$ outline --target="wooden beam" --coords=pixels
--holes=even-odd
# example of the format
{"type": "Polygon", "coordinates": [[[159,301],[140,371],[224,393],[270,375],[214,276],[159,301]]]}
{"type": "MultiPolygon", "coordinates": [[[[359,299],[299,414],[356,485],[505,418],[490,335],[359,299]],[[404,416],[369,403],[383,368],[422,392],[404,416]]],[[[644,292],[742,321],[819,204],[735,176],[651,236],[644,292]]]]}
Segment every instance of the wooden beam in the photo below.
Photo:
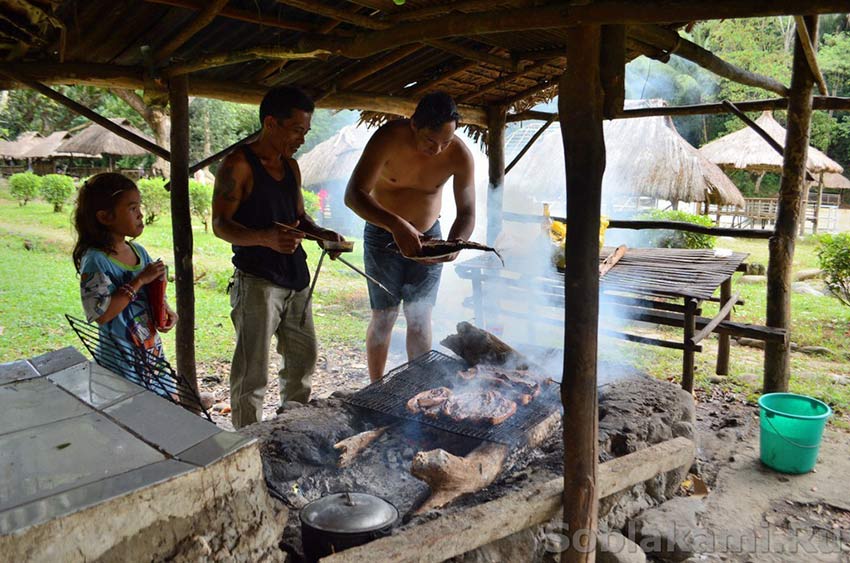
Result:
{"type": "MultiPolygon", "coordinates": [[[[50,84],[73,84],[93,86],[103,88],[143,89],[145,83],[143,79],[144,72],[142,67],[136,67],[89,63],[0,63],[0,73],[10,76],[15,75],[25,77],[34,81],[50,84]]],[[[8,86],[3,84],[5,90],[8,86]]]]}
{"type": "Polygon", "coordinates": [[[432,47],[457,56],[463,58],[491,65],[501,69],[515,71],[517,67],[517,63],[510,59],[453,43],[447,40],[434,39],[425,41],[423,43],[432,47]]]}
{"type": "Polygon", "coordinates": [[[786,0],[768,3],[749,3],[736,0],[718,0],[714,2],[697,3],[664,0],[648,5],[625,6],[621,3],[589,3],[578,5],[557,4],[536,8],[527,7],[470,14],[451,14],[419,22],[401,23],[385,30],[359,34],[349,40],[331,45],[320,38],[305,40],[304,46],[312,44],[335,49],[337,54],[354,58],[364,58],[381,51],[411,43],[449,37],[482,35],[518,31],[565,28],[581,24],[637,24],[779,15],[799,13],[841,13],[846,10],[846,0],[786,0]]]}
{"type": "Polygon", "coordinates": [[[521,101],[542,91],[557,85],[558,83],[552,78],[548,78],[524,90],[505,100],[505,104],[509,107],[521,101]]]}
{"type": "Polygon", "coordinates": [[[349,87],[383,69],[413,54],[421,49],[421,46],[415,44],[399,48],[369,63],[361,63],[357,64],[352,68],[343,72],[336,77],[333,82],[334,86],[334,90],[341,90],[349,87]]]}
{"type": "MultiPolygon", "coordinates": [[[[767,273],[767,291],[766,326],[791,330],[791,276],[796,240],[796,232],[800,219],[802,189],[805,177],[811,120],[813,80],[799,36],[795,42],[786,130],[785,150],[774,234],[769,241],[769,261],[767,273]]],[[[763,392],[787,392],[790,375],[790,345],[767,342],[765,348],[763,392]]],[[[805,23],[811,37],[817,37],[818,17],[805,15],[805,23]]]]}
{"type": "MultiPolygon", "coordinates": [[[[377,539],[364,545],[347,549],[322,559],[322,563],[373,563],[377,561],[391,561],[399,563],[436,563],[457,556],[515,533],[551,521],[561,511],[564,486],[563,479],[559,477],[542,483],[534,483],[497,499],[443,515],[422,524],[401,530],[390,536],[377,539]]],[[[696,455],[696,447],[693,441],[681,437],[646,448],[598,465],[599,498],[607,497],[653,478],[657,475],[682,468],[690,467],[696,455]]]]}
{"type": "Polygon", "coordinates": [[[285,61],[320,58],[329,54],[328,51],[317,50],[308,52],[296,48],[290,49],[274,46],[257,46],[239,51],[230,51],[206,55],[185,63],[174,64],[162,70],[163,77],[171,77],[207,69],[261,59],[272,59],[285,61]]]}
{"type": "MultiPolygon", "coordinates": [[[[563,382],[561,389],[565,415],[563,425],[564,461],[563,521],[569,532],[580,531],[585,543],[595,539],[598,516],[597,462],[598,456],[597,368],[599,296],[599,234],[602,182],[605,165],[605,145],[602,125],[604,96],[600,79],[600,64],[602,56],[601,30],[599,25],[580,25],[567,30],[566,47],[568,65],[560,81],[558,106],[563,125],[561,129],[566,169],[567,221],[570,231],[566,247],[566,261],[570,266],[565,273],[565,325],[571,328],[564,332],[563,382]]],[[[560,558],[562,563],[593,563],[595,555],[592,545],[581,545],[571,542],[560,558]]]]}
{"type": "Polygon", "coordinates": [[[385,20],[393,24],[429,19],[433,17],[442,16],[450,12],[461,12],[465,13],[486,11],[497,7],[501,5],[512,4],[516,4],[516,2],[501,0],[462,0],[455,1],[447,5],[443,4],[399,11],[388,16],[385,20]]]}
{"type": "Polygon", "coordinates": [[[439,76],[429,81],[423,82],[405,91],[406,96],[411,97],[416,97],[427,92],[427,91],[436,89],[445,82],[452,79],[461,74],[477,66],[477,62],[467,61],[463,61],[450,68],[439,76]]]}
{"type": "Polygon", "coordinates": [[[487,106],[487,144],[488,166],[487,215],[487,231],[486,236],[487,244],[492,245],[502,229],[502,220],[505,170],[505,126],[506,106],[487,106]]]}
{"type": "Polygon", "coordinates": [[[0,68],[0,74],[4,74],[15,81],[19,82],[98,124],[117,135],[150,152],[166,160],[170,160],[171,156],[169,151],[125,129],[117,124],[73,100],[40,83],[19,74],[0,68]]]}
{"type": "Polygon", "coordinates": [[[796,27],[796,31],[798,35],[806,58],[810,69],[822,95],[828,96],[828,90],[822,73],[819,67],[815,51],[816,49],[816,37],[811,37],[808,32],[803,16],[794,16],[796,27]]]}
{"type": "Polygon", "coordinates": [[[174,271],[176,291],[176,302],[179,319],[175,330],[176,366],[177,372],[198,392],[195,352],[195,310],[193,257],[193,240],[189,191],[189,131],[188,80],[185,75],[171,80],[169,84],[169,102],[171,114],[171,186],[170,193],[175,267],[174,271]]]}
{"type": "MultiPolygon", "coordinates": [[[[257,11],[237,9],[237,8],[225,7],[216,15],[230,19],[281,29],[306,32],[315,31],[315,26],[306,23],[288,20],[281,20],[277,18],[263,15],[257,11]]],[[[146,2],[165,5],[198,11],[202,10],[207,6],[207,2],[199,0],[146,0],[146,2]]]]}
{"type": "Polygon", "coordinates": [[[554,119],[550,119],[543,124],[533,135],[525,145],[508,165],[505,169],[505,176],[513,168],[526,153],[536,141],[554,121],[554,119]]]}
{"type": "Polygon", "coordinates": [[[182,46],[195,35],[209,24],[224,7],[229,0],[208,0],[206,5],[188,24],[181,28],[179,32],[156,50],[153,56],[154,63],[158,65],[166,60],[178,49],[182,46]]]}
{"type": "MultiPolygon", "coordinates": [[[[721,102],[717,103],[649,108],[627,109],[615,116],[616,119],[649,117],[656,116],[674,116],[730,113],[731,109],[721,102]]],[[[733,103],[741,112],[758,112],[768,110],[787,110],[788,98],[776,98],[772,99],[740,102],[733,103]]],[[[813,109],[818,110],[843,111],[850,111],[850,98],[833,96],[829,97],[813,97],[813,109]]],[[[527,110],[522,112],[508,115],[507,119],[508,123],[530,120],[538,120],[547,121],[553,114],[557,122],[559,114],[534,110],[527,110]]]]}
{"type": "Polygon", "coordinates": [[[470,93],[457,98],[455,102],[463,103],[476,98],[483,94],[508,84],[515,80],[533,72],[538,71],[548,66],[552,60],[547,60],[542,62],[536,63],[529,66],[520,71],[506,75],[481,87],[470,93]]]}
{"type": "Polygon", "coordinates": [[[330,6],[323,2],[319,2],[304,0],[277,0],[278,3],[293,7],[306,12],[319,15],[373,30],[381,30],[390,28],[391,24],[369,16],[360,15],[347,10],[330,6]]]}
{"type": "Polygon", "coordinates": [[[684,222],[674,221],[634,220],[610,219],[608,229],[631,229],[635,230],[654,229],[668,229],[714,236],[724,236],[745,238],[752,239],[768,239],[772,236],[771,232],[766,230],[711,227],[684,222]]]}
{"type": "Polygon", "coordinates": [[[719,76],[747,85],[761,88],[784,96],[788,96],[788,88],[776,80],[771,78],[744,70],[721,59],[709,51],[683,38],[675,31],[658,26],[634,26],[629,28],[629,36],[691,61],[719,76]]]}

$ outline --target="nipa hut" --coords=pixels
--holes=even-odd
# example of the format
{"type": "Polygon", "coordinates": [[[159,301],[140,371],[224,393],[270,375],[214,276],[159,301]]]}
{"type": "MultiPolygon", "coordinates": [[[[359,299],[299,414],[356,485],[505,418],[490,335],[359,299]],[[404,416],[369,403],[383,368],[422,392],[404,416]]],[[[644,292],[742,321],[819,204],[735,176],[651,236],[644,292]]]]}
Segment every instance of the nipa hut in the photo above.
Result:
{"type": "MultiPolygon", "coordinates": [[[[739,190],[720,168],[705,158],[680,135],[669,115],[608,121],[604,123],[606,154],[606,167],[603,179],[603,197],[608,207],[637,195],[671,202],[675,206],[680,202],[688,202],[743,206],[744,200],[739,190]]],[[[559,127],[554,123],[552,128],[543,135],[506,178],[506,197],[510,197],[511,192],[534,193],[539,197],[563,198],[563,185],[566,180],[563,166],[552,165],[563,151],[559,127]]],[[[626,109],[660,107],[667,104],[661,100],[626,101],[626,109]]]]}
{"type": "MultiPolygon", "coordinates": [[[[57,148],[57,153],[72,156],[83,156],[102,157],[107,159],[110,171],[114,166],[114,156],[140,156],[148,154],[148,151],[108,130],[101,126],[93,123],[71,138],[60,144],[57,148]]],[[[132,126],[129,120],[125,118],[109,118],[112,122],[120,125],[127,130],[151,142],[154,140],[132,126]]]]}

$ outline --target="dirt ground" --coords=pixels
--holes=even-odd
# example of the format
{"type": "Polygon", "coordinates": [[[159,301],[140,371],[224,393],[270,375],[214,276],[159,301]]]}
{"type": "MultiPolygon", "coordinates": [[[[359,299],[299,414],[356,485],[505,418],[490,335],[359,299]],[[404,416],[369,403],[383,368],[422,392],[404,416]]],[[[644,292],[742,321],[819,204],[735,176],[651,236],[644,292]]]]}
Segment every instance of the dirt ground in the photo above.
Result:
{"type": "MultiPolygon", "coordinates": [[[[720,561],[757,563],[839,562],[850,563],[850,433],[826,430],[816,470],[806,475],[784,475],[768,469],[759,462],[758,408],[745,403],[741,397],[718,391],[709,394],[697,392],[696,414],[699,445],[696,477],[707,485],[708,493],[703,496],[703,511],[697,516],[702,535],[698,541],[702,554],[688,561],[720,561]]],[[[325,397],[337,390],[355,390],[368,384],[365,351],[357,348],[337,349],[321,352],[313,382],[314,397],[325,397]]],[[[223,364],[207,370],[208,375],[201,384],[202,390],[215,393],[217,408],[229,404],[228,365],[223,364]]],[[[273,418],[278,405],[278,387],[276,378],[270,378],[264,409],[264,418],[273,418]]],[[[212,414],[216,424],[231,430],[230,415],[213,410],[212,414]]],[[[406,361],[400,351],[393,351],[387,365],[397,365],[406,361]]],[[[275,371],[278,363],[276,358],[272,363],[275,371]]]]}

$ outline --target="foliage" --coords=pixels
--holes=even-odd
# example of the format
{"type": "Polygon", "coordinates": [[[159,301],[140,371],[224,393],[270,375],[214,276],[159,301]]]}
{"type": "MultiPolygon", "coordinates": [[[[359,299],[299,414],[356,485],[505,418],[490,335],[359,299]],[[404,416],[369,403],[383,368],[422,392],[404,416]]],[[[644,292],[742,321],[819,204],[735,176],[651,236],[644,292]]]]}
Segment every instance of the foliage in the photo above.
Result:
{"type": "Polygon", "coordinates": [[[75,191],[75,186],[71,177],[58,174],[48,174],[41,179],[41,192],[44,199],[53,205],[54,212],[61,212],[64,204],[75,191]]]}
{"type": "Polygon", "coordinates": [[[38,196],[41,184],[41,177],[31,172],[13,174],[9,179],[10,192],[13,197],[18,200],[20,205],[23,206],[29,201],[34,199],[38,196]]]}
{"type": "Polygon", "coordinates": [[[204,231],[208,232],[209,221],[211,212],[211,203],[213,192],[213,186],[189,179],[189,192],[191,213],[195,215],[204,224],[204,231]]]}
{"type": "Polygon", "coordinates": [[[165,179],[158,177],[140,179],[137,183],[140,191],[142,204],[144,209],[145,215],[144,221],[146,225],[152,225],[170,206],[170,193],[164,189],[165,179]]]}
{"type": "MultiPolygon", "coordinates": [[[[661,248],[687,248],[691,249],[714,248],[717,237],[709,235],[673,230],[654,230],[650,236],[650,246],[661,248]]],[[[637,218],[647,220],[685,222],[710,227],[715,225],[709,217],[676,210],[654,210],[640,214],[637,218]]]]}
{"type": "Polygon", "coordinates": [[[825,282],[828,289],[845,305],[850,306],[850,233],[841,233],[836,235],[828,234],[819,237],[820,244],[817,253],[821,268],[825,275],[825,282]]]}
{"type": "Polygon", "coordinates": [[[317,194],[302,188],[302,193],[304,201],[305,213],[314,219],[319,218],[319,199],[317,194]]]}

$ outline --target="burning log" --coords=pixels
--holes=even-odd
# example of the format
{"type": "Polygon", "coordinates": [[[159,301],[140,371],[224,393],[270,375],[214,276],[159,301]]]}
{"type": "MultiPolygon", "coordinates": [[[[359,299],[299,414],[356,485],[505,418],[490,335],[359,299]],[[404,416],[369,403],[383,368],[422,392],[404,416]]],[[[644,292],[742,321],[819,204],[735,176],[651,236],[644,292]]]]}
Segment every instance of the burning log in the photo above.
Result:
{"type": "MultiPolygon", "coordinates": [[[[501,472],[510,450],[507,445],[491,443],[486,443],[479,446],[464,457],[455,456],[440,448],[426,452],[417,452],[411,466],[411,474],[424,481],[430,486],[432,494],[415,512],[420,513],[446,505],[463,494],[474,492],[491,484],[501,472]]],[[[555,412],[530,430],[526,435],[525,447],[536,447],[554,430],[561,418],[560,412],[555,412]]]]}
{"type": "Polygon", "coordinates": [[[529,369],[528,359],[491,333],[476,327],[467,322],[462,322],[457,324],[457,334],[448,336],[440,343],[465,360],[469,364],[474,366],[480,363],[503,365],[508,364],[517,369],[529,369]]]}
{"type": "Polygon", "coordinates": [[[390,426],[384,426],[375,429],[359,433],[342,440],[334,445],[334,449],[341,451],[337,465],[341,468],[348,466],[352,461],[374,441],[382,435],[390,426]]]}

